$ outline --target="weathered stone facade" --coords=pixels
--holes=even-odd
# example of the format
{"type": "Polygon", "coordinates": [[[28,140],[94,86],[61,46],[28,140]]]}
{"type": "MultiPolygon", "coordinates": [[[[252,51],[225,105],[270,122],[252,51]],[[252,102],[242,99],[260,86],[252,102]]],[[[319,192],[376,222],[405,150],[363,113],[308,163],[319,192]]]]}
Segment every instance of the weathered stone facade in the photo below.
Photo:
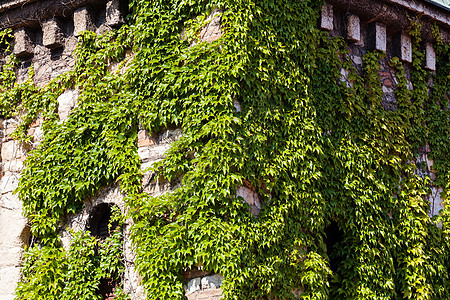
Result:
{"type": "MultiPolygon", "coordinates": [[[[86,30],[103,33],[124,23],[123,1],[115,0],[106,1],[102,0],[7,0],[0,3],[0,28],[12,28],[14,32],[14,52],[21,60],[20,67],[17,71],[19,82],[28,79],[29,67],[33,64],[35,71],[34,81],[38,85],[44,85],[54,78],[72,68],[74,64],[73,51],[77,44],[80,33],[86,30]]],[[[322,9],[319,26],[333,36],[342,36],[346,38],[353,63],[357,70],[362,71],[362,57],[367,51],[376,49],[386,52],[388,57],[398,56],[405,64],[407,75],[412,61],[412,50],[409,23],[405,13],[422,15],[424,48],[426,52],[426,68],[433,71],[437,68],[430,25],[435,22],[440,26],[443,41],[450,42],[450,11],[424,1],[414,0],[328,0],[322,9]]],[[[20,268],[24,245],[28,245],[30,236],[27,221],[22,215],[21,203],[13,192],[17,186],[28,149],[24,148],[10,137],[18,122],[17,118],[0,121],[1,160],[0,193],[0,300],[13,299],[15,289],[20,278],[20,268]]],[[[169,148],[182,134],[181,129],[172,129],[156,135],[140,129],[138,135],[138,151],[144,172],[154,163],[162,159],[169,148]]],[[[102,203],[116,205],[123,213],[127,209],[118,185],[113,185],[100,190],[96,195],[86,200],[84,210],[69,218],[66,225],[74,230],[86,230],[93,210],[102,203]]],[[[211,274],[197,270],[188,270],[185,275],[185,289],[187,299],[220,299],[222,279],[221,274],[211,274]]],[[[125,234],[124,251],[126,260],[125,289],[133,299],[144,299],[144,291],[140,283],[139,275],[135,272],[133,248],[129,239],[132,221],[128,219],[124,229],[125,234]]],[[[396,109],[395,89],[397,84],[393,70],[387,63],[383,63],[379,73],[383,85],[384,99],[382,104],[385,109],[396,109]]],[[[145,172],[142,190],[154,196],[176,189],[179,185],[161,181],[150,172],[145,172]]],[[[68,90],[58,98],[58,115],[62,123],[76,105],[78,90],[68,90]]],[[[221,37],[220,12],[214,11],[207,26],[200,31],[201,41],[211,42],[221,37]]],[[[241,197],[249,204],[252,214],[257,217],[262,206],[258,195],[251,186],[237,187],[236,197],[241,197]]],[[[438,214],[443,207],[439,187],[433,187],[433,192],[430,196],[430,216],[438,214]]],[[[42,138],[41,120],[37,119],[28,133],[33,136],[32,147],[36,146],[42,138]]],[[[425,146],[420,157],[427,165],[427,173],[433,179],[433,162],[426,157],[430,150],[425,146]]],[[[61,235],[65,248],[72,238],[67,230],[62,230],[61,235]]],[[[351,85],[347,70],[341,69],[342,80],[351,85]]],[[[235,99],[235,108],[240,111],[240,103],[235,99]]]]}

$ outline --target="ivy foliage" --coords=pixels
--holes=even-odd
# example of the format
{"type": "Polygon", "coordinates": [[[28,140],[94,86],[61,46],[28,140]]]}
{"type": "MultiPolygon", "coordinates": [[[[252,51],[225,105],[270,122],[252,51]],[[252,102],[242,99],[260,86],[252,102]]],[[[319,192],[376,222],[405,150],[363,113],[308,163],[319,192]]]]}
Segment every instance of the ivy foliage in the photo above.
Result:
{"type": "MultiPolygon", "coordinates": [[[[103,240],[99,240],[86,232],[81,231],[75,232],[71,230],[72,238],[69,249],[45,245],[29,248],[25,255],[25,263],[22,269],[24,281],[20,283],[17,289],[17,296],[23,299],[84,299],[88,300],[103,299],[98,292],[100,282],[106,279],[118,282],[122,279],[124,271],[123,260],[123,235],[122,231],[123,221],[119,211],[116,207],[111,222],[118,222],[118,226],[113,230],[110,226],[111,234],[103,240]]],[[[119,284],[115,289],[116,299],[125,300],[130,298],[123,291],[119,284]]]]}
{"type": "Polygon", "coordinates": [[[132,239],[136,249],[136,265],[149,299],[184,299],[183,271],[198,268],[224,275],[223,292],[227,299],[449,299],[449,221],[447,209],[433,219],[428,218],[430,181],[417,162],[425,145],[430,147],[437,179],[432,183],[448,191],[450,137],[448,113],[450,50],[437,35],[438,70],[429,86],[430,74],[422,68],[424,56],[420,46],[420,22],[413,21],[414,59],[409,77],[399,59],[389,60],[398,81],[396,92],[397,108],[389,111],[382,107],[383,93],[379,75],[380,63],[386,61],[384,53],[372,52],[365,54],[362,74],[353,67],[343,41],[317,29],[316,24],[322,1],[238,1],[132,0],[127,24],[102,36],[87,32],[81,37],[74,69],[40,89],[32,86],[32,79],[18,86],[13,79],[13,62],[4,66],[1,78],[0,112],[5,116],[21,113],[21,123],[15,137],[29,143],[26,131],[38,114],[44,118],[44,140],[28,155],[17,192],[22,200],[33,233],[41,242],[27,250],[22,281],[17,290],[17,299],[96,299],[100,278],[121,276],[120,238],[113,235],[113,241],[99,254],[94,250],[99,241],[82,233],[76,233],[69,250],[64,250],[59,239],[60,224],[68,215],[81,211],[84,199],[102,187],[119,181],[133,220],[132,239]],[[142,192],[140,163],[136,142],[139,125],[151,133],[175,126],[182,128],[183,135],[151,170],[169,181],[182,180],[180,189],[157,197],[142,192]],[[77,88],[80,94],[76,107],[65,121],[59,122],[56,114],[57,98],[67,88],[77,88]],[[200,31],[209,22],[208,15],[218,10],[221,20],[222,37],[210,43],[200,41],[200,31]],[[257,192],[263,206],[258,216],[254,216],[235,190],[245,183],[257,192]],[[337,243],[331,243],[333,226],[341,237],[337,243]],[[340,80],[342,68],[349,72],[345,81],[340,80]],[[118,64],[118,71],[111,71],[107,65],[118,64]]]}

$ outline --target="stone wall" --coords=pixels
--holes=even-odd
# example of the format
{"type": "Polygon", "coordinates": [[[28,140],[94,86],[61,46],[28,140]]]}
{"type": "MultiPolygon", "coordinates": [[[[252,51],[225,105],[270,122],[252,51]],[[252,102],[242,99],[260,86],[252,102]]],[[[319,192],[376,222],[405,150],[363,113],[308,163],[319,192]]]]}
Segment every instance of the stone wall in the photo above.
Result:
{"type": "MultiPolygon", "coordinates": [[[[436,55],[433,44],[434,40],[431,28],[434,23],[439,27],[441,37],[445,43],[450,43],[450,10],[430,4],[424,1],[411,0],[407,1],[401,0],[374,1],[364,0],[328,0],[322,8],[319,26],[329,32],[330,36],[341,36],[345,38],[353,65],[362,76],[363,55],[372,50],[386,51],[386,59],[381,61],[379,75],[382,86],[383,94],[382,106],[387,110],[397,110],[397,102],[395,94],[397,83],[394,70],[387,62],[393,57],[398,57],[403,62],[408,82],[408,87],[411,91],[413,87],[410,81],[410,72],[412,65],[412,44],[409,32],[411,28],[408,16],[420,15],[422,44],[422,48],[425,52],[425,59],[424,68],[431,71],[432,76],[436,69],[436,55]]],[[[441,196],[443,189],[433,184],[436,177],[433,168],[433,161],[427,157],[432,150],[426,143],[419,152],[418,163],[425,163],[426,167],[425,171],[416,170],[420,176],[427,176],[431,177],[432,193],[427,197],[430,202],[429,217],[437,215],[445,207],[441,196]]],[[[351,87],[352,83],[347,77],[348,72],[342,68],[341,73],[341,80],[351,87]]]]}
{"type": "MultiPolygon", "coordinates": [[[[21,60],[17,73],[19,82],[27,79],[30,65],[35,67],[35,83],[41,86],[73,67],[74,63],[73,51],[77,45],[80,32],[87,30],[103,33],[114,27],[120,26],[124,21],[123,1],[115,0],[10,0],[0,3],[0,28],[14,28],[14,52],[21,60]]],[[[418,12],[422,15],[424,48],[426,52],[426,68],[433,72],[436,67],[435,55],[431,35],[430,24],[436,21],[446,42],[450,42],[450,12],[423,1],[388,0],[384,1],[354,0],[327,0],[322,10],[318,26],[333,36],[343,36],[346,40],[354,66],[362,73],[362,57],[367,51],[375,49],[386,51],[388,57],[398,56],[404,63],[408,75],[412,58],[411,41],[406,13],[413,14],[418,12]]],[[[20,269],[23,247],[29,243],[30,236],[27,221],[22,215],[21,203],[13,192],[18,183],[28,149],[24,148],[10,137],[18,123],[17,119],[0,120],[1,167],[0,187],[0,300],[14,299],[14,288],[20,279],[20,269]]],[[[162,159],[173,142],[179,139],[182,133],[180,129],[173,129],[158,133],[150,133],[142,129],[138,133],[138,151],[144,172],[143,191],[155,196],[176,189],[180,183],[172,184],[161,180],[147,169],[154,163],[162,159]]],[[[85,208],[77,214],[69,217],[66,227],[86,231],[90,217],[97,206],[105,203],[116,205],[124,213],[127,209],[118,185],[113,185],[104,188],[85,201],[85,208]]],[[[187,299],[220,299],[221,295],[222,276],[200,270],[185,270],[185,290],[187,299]]],[[[126,260],[125,289],[133,299],[144,299],[144,292],[138,275],[135,271],[133,248],[129,239],[131,220],[127,220],[124,230],[125,235],[124,250],[126,260]]],[[[396,110],[395,88],[396,82],[395,74],[387,62],[382,62],[379,73],[384,92],[383,107],[390,110],[396,110]]],[[[199,40],[211,42],[221,37],[220,10],[215,10],[210,14],[209,22],[200,32],[199,40]]],[[[58,114],[61,121],[65,120],[76,105],[79,92],[75,90],[68,90],[58,98],[58,114]]],[[[237,187],[236,196],[247,202],[256,219],[262,207],[257,193],[251,185],[237,187]]],[[[433,192],[430,196],[430,216],[438,214],[443,207],[439,187],[433,187],[433,192]]],[[[31,125],[29,134],[33,136],[32,147],[36,147],[42,138],[41,119],[31,125]]],[[[419,158],[427,164],[426,174],[433,178],[433,162],[427,158],[430,149],[425,146],[419,158]]],[[[65,248],[70,242],[71,236],[67,230],[62,230],[61,235],[65,248]]],[[[351,85],[347,70],[341,69],[342,80],[351,85]]],[[[240,111],[240,103],[235,99],[235,107],[240,111]]]]}
{"type": "MultiPolygon", "coordinates": [[[[47,1],[11,0],[0,3],[0,28],[12,28],[14,33],[14,45],[13,52],[21,59],[17,72],[18,82],[22,82],[27,79],[31,64],[35,72],[34,80],[37,85],[43,86],[52,79],[72,68],[74,64],[73,52],[78,42],[78,37],[81,31],[89,30],[99,33],[103,33],[123,23],[124,19],[119,0],[105,1],[47,1]]],[[[22,207],[17,195],[12,194],[17,186],[27,152],[31,149],[25,149],[17,142],[12,139],[11,135],[19,122],[18,118],[0,120],[1,170],[0,179],[0,300],[14,299],[14,291],[20,279],[20,267],[24,246],[30,242],[30,230],[26,220],[22,215],[22,207]]],[[[78,95],[77,91],[69,90],[58,98],[59,105],[58,114],[62,122],[75,106],[78,95]]],[[[131,265],[128,269],[127,286],[134,299],[143,299],[142,288],[138,286],[139,279],[131,265]]],[[[42,137],[41,122],[39,118],[31,127],[28,134],[33,136],[31,148],[37,147],[42,137]]],[[[92,203],[87,203],[86,208],[80,215],[84,214],[96,203],[115,199],[120,203],[116,189],[116,193],[100,193],[97,200],[92,203]]],[[[75,221],[81,216],[74,216],[68,224],[76,229],[86,230],[75,221]]],[[[125,253],[131,253],[131,246],[128,239],[125,244],[125,253]]],[[[125,228],[127,235],[130,229],[125,228]]]]}

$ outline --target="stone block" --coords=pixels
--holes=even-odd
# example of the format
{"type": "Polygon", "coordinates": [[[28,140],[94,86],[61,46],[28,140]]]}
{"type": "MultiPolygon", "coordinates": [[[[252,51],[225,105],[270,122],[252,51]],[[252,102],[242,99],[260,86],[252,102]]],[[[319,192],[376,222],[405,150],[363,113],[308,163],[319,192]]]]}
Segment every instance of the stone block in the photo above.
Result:
{"type": "Polygon", "coordinates": [[[33,136],[33,143],[36,144],[40,142],[42,140],[44,132],[43,131],[42,127],[40,126],[36,128],[34,133],[33,136]]]}
{"type": "Polygon", "coordinates": [[[48,48],[53,49],[61,47],[64,45],[64,36],[63,32],[61,28],[61,23],[58,19],[54,18],[44,22],[42,25],[43,35],[43,45],[48,48]]]}
{"type": "Polygon", "coordinates": [[[186,291],[185,291],[187,295],[191,294],[199,290],[200,290],[201,286],[201,279],[199,278],[194,278],[188,282],[186,287],[186,291]]]}
{"type": "Polygon", "coordinates": [[[138,147],[144,147],[154,145],[155,143],[154,139],[139,139],[138,142],[138,147]]]}
{"type": "Polygon", "coordinates": [[[220,289],[211,289],[207,290],[203,290],[197,293],[197,300],[217,300],[222,298],[222,290],[220,289]]]}
{"type": "Polygon", "coordinates": [[[412,61],[412,45],[411,38],[410,36],[405,34],[401,34],[400,39],[400,59],[405,62],[411,63],[412,61]]]}
{"type": "Polygon", "coordinates": [[[252,214],[256,216],[258,215],[262,207],[262,204],[257,193],[248,187],[242,186],[236,190],[236,197],[242,197],[247,204],[249,204],[252,214]]]}
{"type": "Polygon", "coordinates": [[[0,263],[0,268],[8,267],[9,266],[13,266],[17,265],[18,262],[20,262],[22,255],[24,249],[21,247],[9,247],[7,248],[0,248],[0,258],[1,256],[0,263]]]}
{"type": "Polygon", "coordinates": [[[138,135],[138,139],[145,139],[150,138],[150,136],[148,132],[149,131],[143,130],[139,130],[138,135]]]}
{"type": "Polygon", "coordinates": [[[16,129],[19,123],[14,120],[9,120],[6,122],[5,135],[9,137],[16,129]]]}
{"type": "Polygon", "coordinates": [[[17,188],[18,184],[18,175],[10,172],[6,172],[4,176],[1,178],[0,183],[0,193],[3,194],[10,193],[14,191],[17,188]]]}
{"type": "Polygon", "coordinates": [[[378,22],[374,22],[369,25],[368,29],[368,33],[367,37],[368,45],[369,50],[373,50],[386,51],[387,45],[387,35],[386,26],[383,24],[378,22]]]}
{"type": "Polygon", "coordinates": [[[11,294],[5,295],[0,294],[0,299],[3,300],[14,300],[16,299],[15,294],[11,294]]]}
{"type": "MultiPolygon", "coordinates": [[[[145,170],[153,166],[154,163],[160,161],[158,160],[154,161],[152,161],[146,162],[141,164],[141,170],[145,170]]],[[[146,172],[149,173],[151,172],[146,172]]]]}
{"type": "Polygon", "coordinates": [[[158,142],[158,144],[165,144],[172,143],[179,140],[181,138],[182,134],[182,130],[180,129],[176,129],[174,130],[167,130],[158,136],[157,140],[158,142]]]}
{"type": "Polygon", "coordinates": [[[382,51],[386,51],[387,41],[386,37],[387,39],[386,27],[384,24],[380,23],[377,22],[375,25],[375,49],[378,50],[382,51]]]}
{"type": "Polygon", "coordinates": [[[120,0],[109,0],[106,5],[106,21],[107,25],[114,27],[120,26],[124,23],[124,19],[121,10],[120,0]]]}
{"type": "Polygon", "coordinates": [[[148,181],[147,179],[147,182],[143,189],[143,191],[147,193],[152,196],[156,196],[161,195],[168,191],[170,191],[172,187],[171,186],[170,182],[162,180],[154,180],[148,181]]]}
{"type": "Polygon", "coordinates": [[[362,65],[363,63],[362,57],[357,55],[352,55],[351,57],[351,61],[352,60],[354,64],[358,65],[362,65]]]}
{"type": "MultiPolygon", "coordinates": [[[[7,209],[0,206],[0,248],[5,249],[14,248],[23,246],[24,239],[28,240],[26,239],[30,236],[24,236],[24,233],[29,233],[29,229],[26,218],[22,216],[22,209],[7,209]]],[[[19,262],[12,261],[8,265],[19,265],[19,262]]]]}
{"type": "MultiPolygon", "coordinates": [[[[19,199],[17,194],[13,194],[11,190],[10,192],[0,195],[0,205],[4,208],[11,210],[20,210],[22,207],[22,203],[19,199]]],[[[13,186],[13,190],[18,187],[17,186],[17,182],[14,182],[15,186],[13,186]]]]}
{"type": "Polygon", "coordinates": [[[81,33],[81,32],[88,31],[93,31],[96,29],[95,28],[91,12],[89,8],[87,7],[83,7],[74,11],[73,19],[74,21],[74,36],[78,37],[81,33]]]}
{"type": "Polygon", "coordinates": [[[200,33],[200,37],[201,41],[211,42],[220,38],[222,34],[221,31],[220,27],[221,15],[221,11],[219,10],[215,10],[209,15],[208,19],[209,23],[203,28],[202,29],[200,33]]]}
{"type": "Polygon", "coordinates": [[[430,203],[430,207],[428,213],[430,218],[434,216],[439,215],[440,211],[444,209],[445,207],[444,202],[441,197],[441,193],[443,192],[442,188],[432,187],[431,188],[431,194],[428,195],[427,198],[430,203]]]}
{"type": "Polygon", "coordinates": [[[361,39],[360,24],[360,20],[359,16],[355,15],[349,15],[347,19],[347,39],[355,42],[359,42],[361,39]]]}
{"type": "Polygon", "coordinates": [[[19,57],[24,58],[30,57],[33,56],[34,45],[30,37],[28,30],[23,27],[20,28],[15,30],[14,33],[14,46],[13,53],[19,57]]]}
{"type": "Polygon", "coordinates": [[[165,153],[169,148],[170,150],[170,144],[164,144],[162,145],[154,146],[142,147],[138,148],[138,154],[143,162],[158,160],[163,158],[165,157],[165,153]]]}
{"type": "Polygon", "coordinates": [[[236,112],[241,112],[241,110],[242,110],[240,101],[236,99],[233,100],[233,105],[236,110],[236,112]]]}
{"type": "Polygon", "coordinates": [[[9,141],[4,143],[3,143],[1,147],[1,157],[3,162],[11,160],[15,158],[19,158],[24,154],[23,149],[16,141],[9,141]]]}
{"type": "Polygon", "coordinates": [[[426,44],[426,57],[425,68],[429,70],[434,71],[436,70],[436,54],[432,44],[428,44],[430,43],[426,44]]]}
{"type": "Polygon", "coordinates": [[[210,276],[206,276],[201,279],[201,287],[203,290],[208,289],[216,289],[220,288],[222,284],[223,276],[219,274],[217,274],[210,276]]]}
{"type": "Polygon", "coordinates": [[[333,25],[333,9],[332,5],[328,4],[326,4],[322,6],[321,14],[320,25],[321,28],[329,31],[333,30],[334,26],[333,25]]]}
{"type": "Polygon", "coordinates": [[[20,269],[17,265],[17,267],[11,266],[13,267],[8,267],[0,268],[0,296],[2,300],[4,299],[8,299],[7,297],[14,295],[15,289],[17,286],[17,284],[20,280],[20,269]]]}
{"type": "Polygon", "coordinates": [[[58,114],[60,121],[61,121],[67,118],[70,113],[71,110],[75,107],[79,94],[77,90],[67,90],[67,91],[60,95],[57,100],[58,100],[58,114]]]}
{"type": "MultiPolygon", "coordinates": [[[[37,60],[34,64],[34,80],[37,85],[42,86],[43,86],[50,81],[52,72],[52,67],[48,60],[44,58],[42,59],[37,59],[37,60]]],[[[38,46],[36,47],[35,48],[35,58],[37,55],[36,51],[39,51],[39,47],[40,48],[44,46],[38,46]]]]}
{"type": "Polygon", "coordinates": [[[140,130],[138,133],[138,147],[142,147],[151,146],[156,144],[156,139],[149,135],[149,133],[145,130],[140,130]]]}

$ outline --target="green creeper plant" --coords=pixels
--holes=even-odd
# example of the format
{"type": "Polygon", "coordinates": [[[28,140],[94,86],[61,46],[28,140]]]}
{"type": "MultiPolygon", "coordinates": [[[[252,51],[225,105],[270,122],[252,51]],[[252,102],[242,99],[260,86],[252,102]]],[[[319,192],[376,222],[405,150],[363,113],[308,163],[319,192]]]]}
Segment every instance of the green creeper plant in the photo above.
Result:
{"type": "Polygon", "coordinates": [[[184,299],[184,272],[196,268],[223,275],[223,297],[227,299],[449,299],[448,210],[433,219],[429,219],[427,197],[433,184],[448,191],[449,157],[449,47],[440,40],[436,29],[438,68],[429,85],[430,73],[423,70],[419,21],[411,21],[414,52],[411,76],[407,76],[403,65],[396,57],[389,62],[397,80],[395,111],[382,108],[383,92],[378,71],[387,59],[384,53],[376,51],[364,55],[362,74],[353,67],[343,39],[331,37],[316,27],[322,0],[293,1],[239,1],[131,0],[127,25],[100,36],[87,32],[80,37],[74,69],[41,88],[33,87],[32,78],[23,85],[14,84],[13,65],[4,67],[1,76],[0,112],[6,117],[17,115],[22,119],[14,137],[28,143],[27,128],[39,115],[43,117],[44,138],[37,148],[29,152],[17,191],[34,234],[40,242],[26,250],[22,281],[16,291],[17,299],[96,299],[100,278],[120,279],[123,273],[120,229],[101,244],[87,234],[76,233],[69,250],[62,249],[59,233],[66,217],[82,210],[84,199],[103,187],[118,181],[133,222],[131,237],[136,251],[136,264],[148,299],[184,299]],[[142,127],[153,134],[178,126],[184,134],[151,169],[159,178],[181,185],[174,191],[156,197],[142,191],[140,161],[137,151],[137,131],[142,127]],[[78,89],[80,95],[76,106],[67,119],[59,123],[56,113],[58,95],[71,88],[78,89]],[[220,9],[221,37],[210,44],[197,39],[211,12],[220,9]],[[236,196],[236,189],[245,184],[258,195],[263,207],[256,217],[243,199],[236,196]],[[417,162],[425,145],[430,146],[436,178],[432,184],[417,162]],[[331,243],[330,227],[336,228],[341,238],[335,244],[331,243]],[[117,72],[107,68],[117,63],[117,72]]]}

